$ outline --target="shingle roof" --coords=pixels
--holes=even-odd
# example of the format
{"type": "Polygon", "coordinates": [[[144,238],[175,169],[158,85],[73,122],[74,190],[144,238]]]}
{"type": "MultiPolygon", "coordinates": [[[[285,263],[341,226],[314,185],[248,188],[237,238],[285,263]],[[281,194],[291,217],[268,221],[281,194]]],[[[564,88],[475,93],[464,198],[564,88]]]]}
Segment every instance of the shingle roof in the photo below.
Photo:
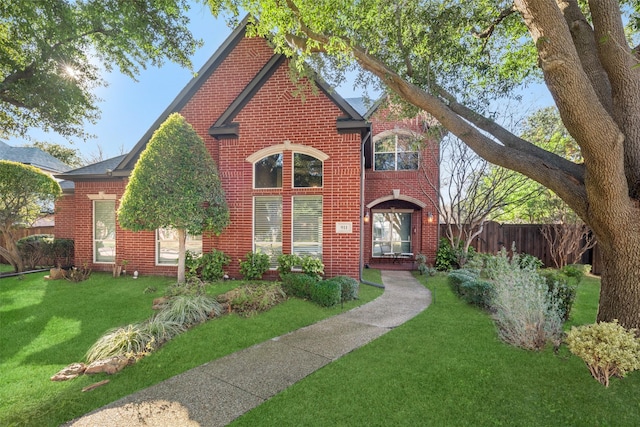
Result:
{"type": "Polygon", "coordinates": [[[58,173],[69,171],[72,168],[56,158],[36,147],[16,147],[10,146],[5,143],[0,141],[0,160],[7,160],[34,166],[49,172],[58,173]]]}
{"type": "Polygon", "coordinates": [[[99,162],[69,171],[63,174],[55,175],[60,178],[80,178],[80,177],[101,175],[108,176],[126,156],[126,154],[125,154],[99,162]]]}

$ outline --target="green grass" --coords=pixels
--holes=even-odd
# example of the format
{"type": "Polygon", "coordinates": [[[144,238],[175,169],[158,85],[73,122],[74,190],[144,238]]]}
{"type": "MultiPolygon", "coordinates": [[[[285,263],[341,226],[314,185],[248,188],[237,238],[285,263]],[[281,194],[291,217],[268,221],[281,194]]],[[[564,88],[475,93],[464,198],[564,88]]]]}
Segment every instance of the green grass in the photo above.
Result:
{"type": "Polygon", "coordinates": [[[0,264],[0,273],[9,273],[14,271],[13,267],[9,264],[0,264]]]}
{"type": "MultiPolygon", "coordinates": [[[[445,426],[640,426],[640,373],[635,371],[622,380],[615,379],[608,389],[593,379],[582,361],[568,352],[564,345],[556,355],[551,348],[541,352],[530,352],[509,346],[499,341],[491,318],[485,313],[458,300],[450,291],[444,276],[433,277],[417,276],[435,294],[435,302],[418,316],[371,343],[328,365],[236,420],[233,426],[283,425],[325,426],[329,425],[370,426],[409,426],[422,425],[445,426]]],[[[588,278],[580,285],[572,323],[590,323],[596,319],[599,279],[588,278]]]]}
{"type": "MultiPolygon", "coordinates": [[[[120,398],[204,363],[347,310],[376,298],[383,290],[368,286],[360,287],[360,301],[345,303],[343,308],[323,309],[310,302],[292,299],[265,313],[248,318],[231,315],[204,323],[175,338],[153,353],[116,375],[83,376],[68,382],[51,382],[50,377],[68,364],[84,360],[85,352],[108,330],[147,319],[152,316],[151,304],[174,280],[169,278],[143,277],[135,280],[130,277],[114,279],[108,274],[94,273],[88,281],[76,284],[65,281],[43,281],[44,272],[25,276],[0,279],[0,425],[23,425],[56,426],[120,398]],[[82,387],[109,378],[109,384],[87,393],[81,392],[82,387]],[[150,287],[157,288],[152,294],[143,292],[150,287]]],[[[208,292],[213,295],[223,293],[238,286],[241,282],[226,282],[211,286],[208,292]]]]}

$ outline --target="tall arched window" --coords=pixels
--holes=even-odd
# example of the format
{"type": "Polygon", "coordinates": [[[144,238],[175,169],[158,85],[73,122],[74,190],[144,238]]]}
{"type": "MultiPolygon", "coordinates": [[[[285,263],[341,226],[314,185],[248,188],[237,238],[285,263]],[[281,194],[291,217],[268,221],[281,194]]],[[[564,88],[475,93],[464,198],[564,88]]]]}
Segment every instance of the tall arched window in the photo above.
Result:
{"type": "Polygon", "coordinates": [[[254,188],[282,188],[282,179],[283,157],[283,153],[279,153],[267,156],[254,163],[254,188]]]}
{"type": "Polygon", "coordinates": [[[322,187],[323,183],[323,162],[315,157],[305,154],[297,152],[293,154],[293,172],[294,188],[322,187]]]}

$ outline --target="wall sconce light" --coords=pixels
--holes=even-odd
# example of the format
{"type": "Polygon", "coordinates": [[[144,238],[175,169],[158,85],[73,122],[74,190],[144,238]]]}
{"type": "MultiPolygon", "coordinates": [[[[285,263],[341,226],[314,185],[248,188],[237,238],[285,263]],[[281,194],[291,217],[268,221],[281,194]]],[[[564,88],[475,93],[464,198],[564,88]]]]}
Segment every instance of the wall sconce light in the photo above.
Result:
{"type": "Polygon", "coordinates": [[[369,217],[369,212],[365,212],[365,214],[363,218],[364,222],[367,223],[369,222],[370,216],[369,217]]]}
{"type": "Polygon", "coordinates": [[[427,219],[429,223],[432,223],[434,218],[433,219],[433,214],[432,212],[428,212],[427,215],[427,219]]]}

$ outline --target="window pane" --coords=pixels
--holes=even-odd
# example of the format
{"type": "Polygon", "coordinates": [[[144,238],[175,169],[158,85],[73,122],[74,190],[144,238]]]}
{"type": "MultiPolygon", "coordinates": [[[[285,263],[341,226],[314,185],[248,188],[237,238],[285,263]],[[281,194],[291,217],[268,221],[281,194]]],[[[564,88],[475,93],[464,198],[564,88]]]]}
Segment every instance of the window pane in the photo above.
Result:
{"type": "Polygon", "coordinates": [[[94,254],[95,262],[115,262],[115,248],[116,226],[115,200],[96,200],[94,203],[94,254]]]}
{"type": "MultiPolygon", "coordinates": [[[[161,228],[156,231],[157,253],[156,263],[159,265],[177,265],[178,261],[179,249],[178,234],[176,230],[171,228],[161,228]]],[[[186,250],[198,255],[202,254],[202,235],[194,236],[187,233],[186,244],[186,250]]]]}
{"type": "Polygon", "coordinates": [[[294,187],[322,187],[323,162],[315,157],[300,153],[294,153],[294,187]]]}
{"type": "Polygon", "coordinates": [[[254,172],[255,188],[282,188],[282,176],[283,156],[281,152],[264,158],[255,163],[254,168],[254,172]]]}
{"type": "Polygon", "coordinates": [[[255,197],[254,204],[254,252],[267,254],[270,258],[270,264],[272,268],[277,267],[277,257],[282,254],[282,199],[278,196],[270,196],[268,197],[255,197]]]}
{"type": "Polygon", "coordinates": [[[414,152],[409,152],[405,153],[398,153],[397,157],[398,161],[397,170],[414,170],[418,169],[418,153],[414,152]]]}
{"type": "Polygon", "coordinates": [[[381,171],[388,170],[395,170],[395,156],[394,152],[389,154],[375,154],[375,170],[381,171]]]}
{"type": "Polygon", "coordinates": [[[375,153],[381,153],[385,152],[388,153],[394,153],[396,150],[396,141],[395,134],[387,137],[380,139],[375,142],[375,153]]]}
{"type": "Polygon", "coordinates": [[[416,138],[405,135],[398,135],[397,148],[397,152],[415,152],[419,151],[419,147],[420,141],[416,138]]]}
{"type": "Polygon", "coordinates": [[[322,196],[298,196],[293,198],[293,221],[292,252],[297,255],[302,256],[306,255],[321,259],[322,255],[322,196]]]}

